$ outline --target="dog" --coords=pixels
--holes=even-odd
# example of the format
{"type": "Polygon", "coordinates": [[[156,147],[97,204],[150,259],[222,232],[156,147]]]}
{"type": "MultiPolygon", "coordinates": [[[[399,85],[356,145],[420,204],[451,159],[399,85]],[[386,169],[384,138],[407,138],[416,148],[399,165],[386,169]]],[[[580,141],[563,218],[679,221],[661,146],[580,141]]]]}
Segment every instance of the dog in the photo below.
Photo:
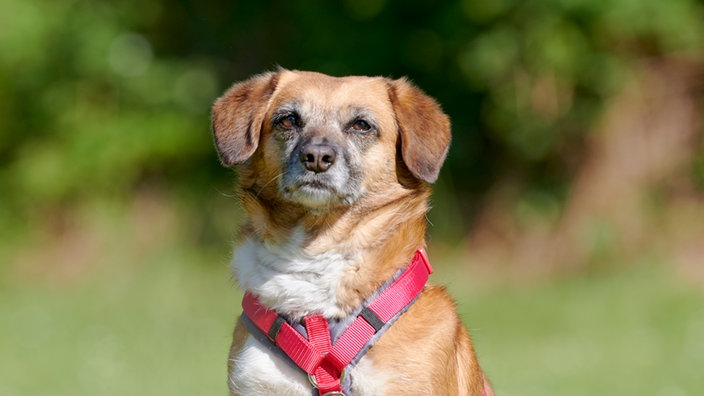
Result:
{"type": "Polygon", "coordinates": [[[244,313],[235,327],[228,362],[228,382],[230,395],[353,395],[357,396],[403,394],[452,395],[494,395],[490,385],[480,367],[467,332],[456,313],[455,304],[443,287],[424,284],[431,269],[424,251],[430,184],[435,182],[450,145],[450,122],[436,101],[407,80],[357,76],[333,77],[319,73],[281,69],[254,76],[229,88],[212,106],[212,131],[221,163],[238,171],[238,195],[247,217],[238,235],[232,266],[239,286],[246,292],[243,304],[244,313]]]}

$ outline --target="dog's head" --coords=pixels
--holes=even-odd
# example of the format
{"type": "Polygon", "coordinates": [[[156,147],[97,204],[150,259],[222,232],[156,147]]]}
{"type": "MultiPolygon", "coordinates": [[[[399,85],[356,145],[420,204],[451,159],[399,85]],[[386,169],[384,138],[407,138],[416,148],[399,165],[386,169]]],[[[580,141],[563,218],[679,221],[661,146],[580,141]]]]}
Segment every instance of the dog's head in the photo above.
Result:
{"type": "Polygon", "coordinates": [[[435,181],[448,150],[450,139],[450,122],[436,102],[405,79],[393,80],[376,77],[332,77],[318,73],[281,70],[256,76],[233,86],[214,104],[212,116],[212,125],[216,146],[223,164],[227,166],[240,165],[240,182],[243,189],[253,191],[258,195],[275,197],[311,209],[322,209],[351,205],[365,194],[380,195],[395,188],[415,188],[435,181]]]}

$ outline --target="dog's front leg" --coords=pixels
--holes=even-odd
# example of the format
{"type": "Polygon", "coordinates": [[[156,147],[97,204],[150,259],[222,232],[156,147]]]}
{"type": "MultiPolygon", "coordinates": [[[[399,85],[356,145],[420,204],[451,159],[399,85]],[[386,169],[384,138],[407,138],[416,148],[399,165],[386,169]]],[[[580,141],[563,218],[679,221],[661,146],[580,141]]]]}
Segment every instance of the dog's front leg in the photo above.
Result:
{"type": "Polygon", "coordinates": [[[303,374],[286,363],[278,356],[274,355],[254,337],[247,335],[245,341],[238,350],[232,350],[230,356],[229,390],[231,396],[272,395],[311,396],[311,385],[303,374]]]}

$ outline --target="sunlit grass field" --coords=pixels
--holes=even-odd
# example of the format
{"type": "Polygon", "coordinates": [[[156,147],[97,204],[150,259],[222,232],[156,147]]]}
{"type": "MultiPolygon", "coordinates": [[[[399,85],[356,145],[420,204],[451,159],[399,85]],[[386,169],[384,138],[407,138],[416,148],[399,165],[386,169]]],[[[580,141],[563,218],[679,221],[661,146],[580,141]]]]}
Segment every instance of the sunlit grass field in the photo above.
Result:
{"type": "MultiPolygon", "coordinates": [[[[182,253],[162,256],[145,265],[112,266],[75,281],[61,284],[8,277],[0,285],[0,396],[226,395],[225,361],[232,327],[239,310],[239,294],[228,275],[226,252],[217,257],[182,253]]],[[[471,331],[480,360],[493,382],[498,395],[645,395],[668,396],[701,395],[704,389],[704,294],[696,285],[686,283],[657,264],[633,266],[594,275],[517,285],[504,280],[480,281],[457,265],[444,265],[442,257],[432,257],[436,267],[435,282],[445,283],[458,300],[461,313],[471,331]]]]}

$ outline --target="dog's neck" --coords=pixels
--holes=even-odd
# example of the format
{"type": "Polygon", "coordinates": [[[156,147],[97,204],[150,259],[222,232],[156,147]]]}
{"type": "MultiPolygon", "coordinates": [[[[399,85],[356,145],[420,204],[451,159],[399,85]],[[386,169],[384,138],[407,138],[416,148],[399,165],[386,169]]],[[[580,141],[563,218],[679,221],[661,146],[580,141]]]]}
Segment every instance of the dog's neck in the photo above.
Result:
{"type": "Polygon", "coordinates": [[[259,296],[261,302],[275,310],[296,320],[310,314],[320,313],[330,318],[344,317],[357,307],[400,269],[407,266],[416,249],[424,245],[428,190],[406,190],[382,201],[377,197],[367,196],[350,207],[333,210],[322,215],[291,204],[266,200],[259,196],[245,194],[241,197],[249,220],[242,229],[239,246],[236,250],[233,267],[240,286],[259,296]]]}

